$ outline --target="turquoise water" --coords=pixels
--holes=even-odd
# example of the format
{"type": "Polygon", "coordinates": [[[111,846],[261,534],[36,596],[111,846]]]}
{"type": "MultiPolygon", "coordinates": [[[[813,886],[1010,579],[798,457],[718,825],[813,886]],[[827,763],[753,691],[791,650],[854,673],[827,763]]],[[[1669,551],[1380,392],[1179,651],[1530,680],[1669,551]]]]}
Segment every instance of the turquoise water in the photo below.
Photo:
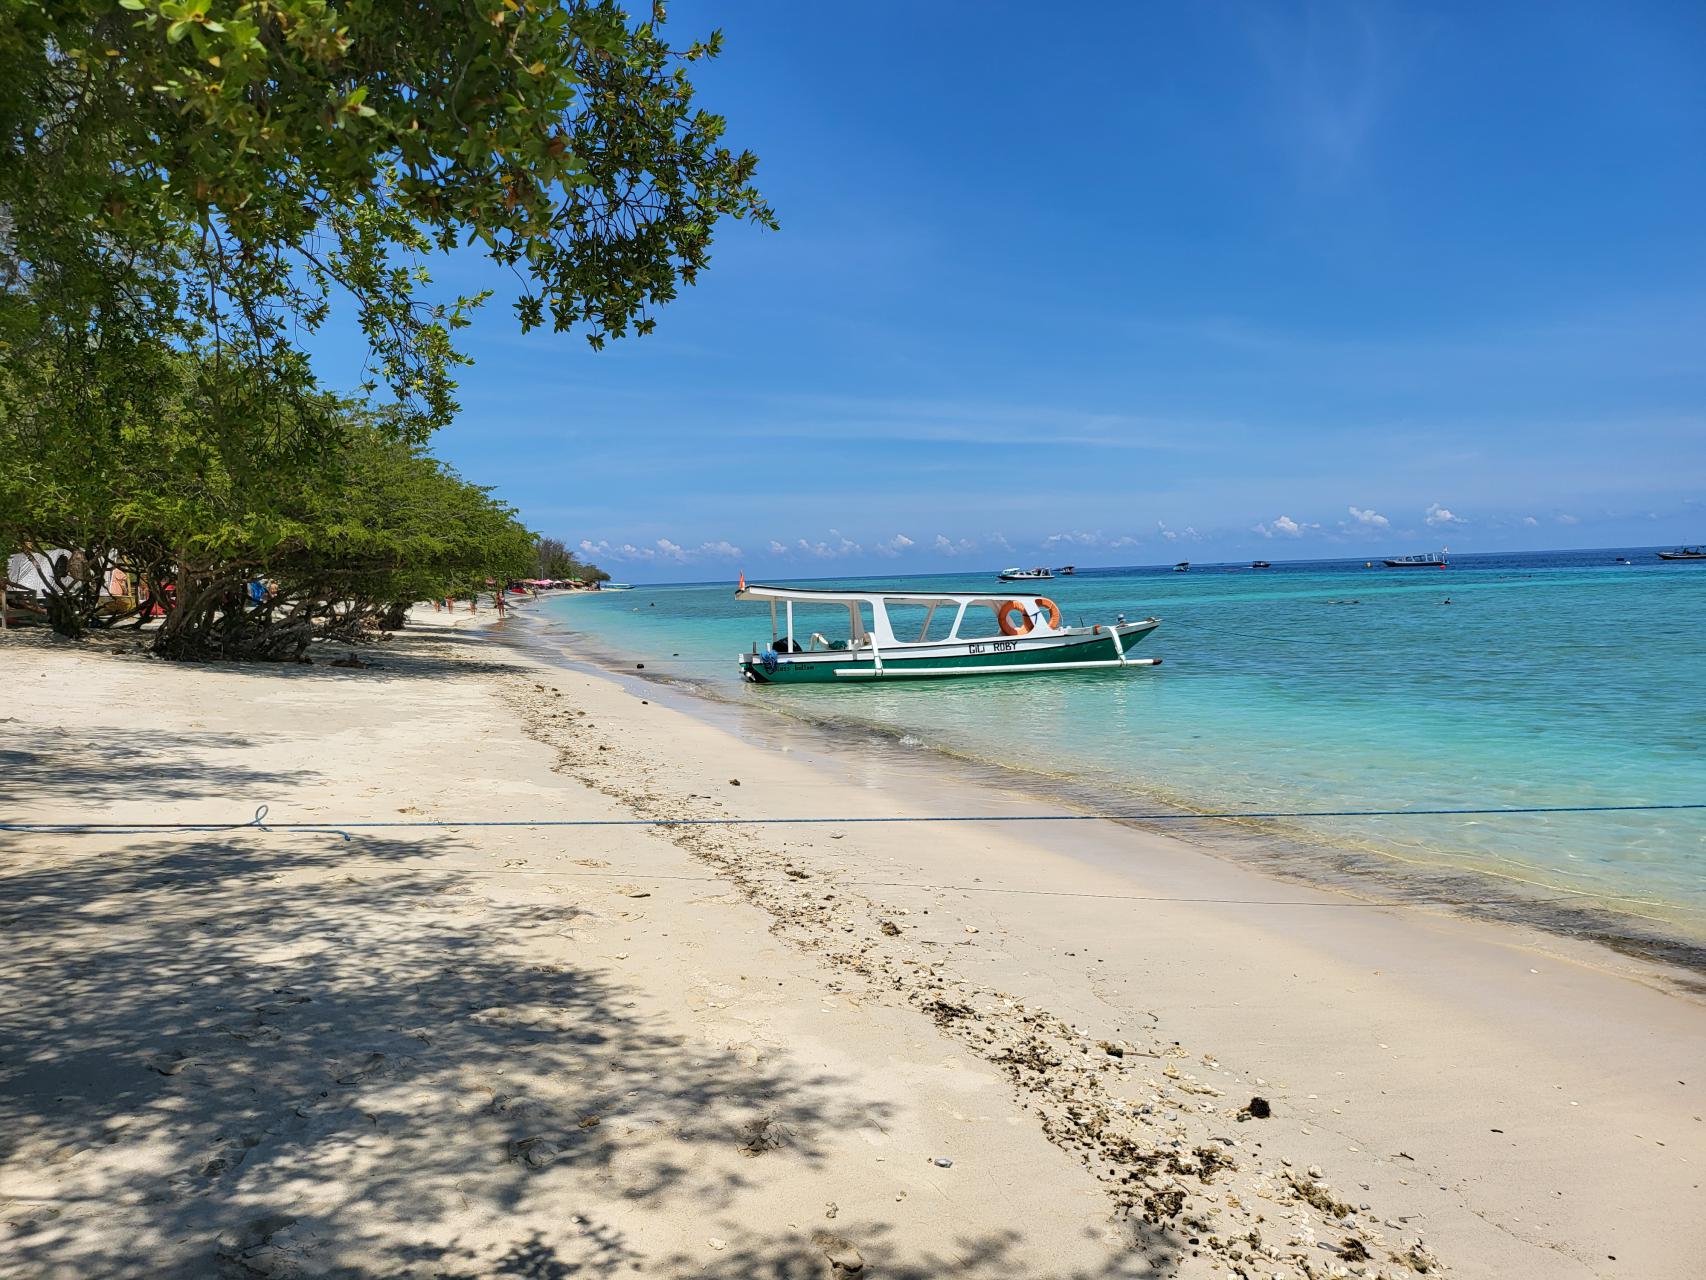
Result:
{"type": "MultiPolygon", "coordinates": [[[[734,655],[769,636],[768,607],[734,601],[731,584],[654,587],[549,600],[543,611],[601,651],[648,663],[647,675],[677,675],[747,704],[882,729],[916,745],[1039,774],[1112,807],[1161,803],[1201,811],[1706,802],[1706,564],[1665,564],[1645,549],[1456,558],[1449,570],[1364,568],[1364,561],[1192,569],[1084,570],[1046,585],[1070,622],[1159,615],[1165,621],[1140,652],[1165,658],[1160,668],[863,686],[750,686],[740,683],[734,655]]],[[[1666,935],[1706,940],[1706,812],[1289,820],[1284,829],[1302,842],[1384,863],[1393,876],[1443,869],[1475,872],[1511,889],[1616,913],[1666,935]]],[[[837,585],[993,591],[993,573],[959,576],[837,580],[837,585]]]]}

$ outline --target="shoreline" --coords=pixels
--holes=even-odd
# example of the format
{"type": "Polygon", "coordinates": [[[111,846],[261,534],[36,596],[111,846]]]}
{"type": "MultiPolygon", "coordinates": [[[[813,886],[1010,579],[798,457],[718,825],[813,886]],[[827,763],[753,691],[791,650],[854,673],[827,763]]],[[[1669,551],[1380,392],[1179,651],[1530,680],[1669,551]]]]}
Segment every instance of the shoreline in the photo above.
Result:
{"type": "Polygon", "coordinates": [[[106,819],[229,820],[233,794],[263,796],[280,823],[396,812],[401,820],[557,815],[666,821],[715,812],[734,826],[561,830],[462,828],[326,833],[10,837],[3,986],[28,994],[0,1024],[0,1099],[12,1113],[0,1161],[0,1220],[11,1233],[0,1276],[166,1275],[237,1274],[479,1275],[530,1238],[555,1265],[688,1276],[799,1274],[965,1275],[1688,1276],[1706,1238],[1699,1213],[1701,1005],[1514,930],[1297,887],[1154,833],[1095,823],[1054,829],[739,824],[740,817],[896,814],[951,797],[995,812],[1032,799],[944,781],[934,761],[740,740],[609,674],[552,666],[429,614],[361,670],[178,667],[86,646],[18,646],[11,776],[43,779],[19,803],[40,821],[107,805],[106,819]],[[138,700],[159,709],[146,741],[105,752],[138,700]],[[1271,1116],[1240,1118],[1258,1096],[1271,1116]]]}
{"type": "MultiPolygon", "coordinates": [[[[1179,911],[1194,923],[1171,936],[1188,957],[1169,957],[1175,971],[1198,974],[1192,943],[1205,938],[1246,958],[1230,969],[1291,1016],[1296,994],[1285,980],[1255,981],[1275,949],[1318,983],[1323,971],[1361,975],[1337,993],[1354,1008],[1337,1010],[1302,1035],[1330,1060],[1340,1088],[1348,1076],[1362,1075],[1369,1092],[1356,1101],[1385,1107],[1388,1097],[1429,1098],[1427,1128],[1464,1123],[1456,1158],[1474,1165],[1479,1134],[1503,1137],[1512,1130],[1496,1122],[1477,1130],[1471,1117],[1485,1105],[1464,1095],[1485,1087],[1496,1097],[1493,1121],[1523,1093],[1566,1134],[1583,1103],[1559,1084],[1542,1085],[1536,1062],[1557,1066],[1570,1056],[1593,1061],[1602,1087],[1642,1072],[1662,1091],[1652,1052],[1676,1068],[1663,1084],[1698,1099],[1698,1082],[1691,1079],[1706,1017],[1693,974],[1584,940],[1537,929],[1519,921],[1477,919],[1346,894],[1343,886],[1313,885],[1273,873],[1272,867],[1236,861],[1135,824],[1094,823],[1061,827],[953,831],[947,838],[928,828],[928,837],[978,851],[963,865],[979,867],[994,847],[1007,851],[998,866],[1015,882],[994,887],[988,874],[964,876],[950,888],[966,901],[1008,895],[1016,902],[1059,899],[1053,938],[1041,938],[1036,912],[1008,923],[1002,942],[1011,949],[1021,937],[1033,945],[1032,963],[1089,954],[1083,938],[1119,936],[1083,926],[1076,903],[1133,903],[1141,910],[1179,911]],[[1392,1057],[1420,1049],[1414,1037],[1418,1017],[1428,1036],[1440,1035],[1439,1018],[1455,1029],[1442,1037],[1451,1047],[1421,1068],[1398,1069],[1404,1088],[1391,1088],[1392,1057]],[[1348,1046],[1357,1029],[1383,1024],[1389,1038],[1348,1046]],[[1646,1006],[1620,1033],[1611,1029],[1630,1001],[1646,1006]],[[1528,984],[1538,977],[1561,980],[1537,1004],[1528,984]],[[1502,1041],[1512,1026],[1522,1047],[1491,1049],[1487,1039],[1502,1041]],[[1325,911],[1332,923],[1324,927],[1305,922],[1312,910],[1325,911]],[[1395,988],[1378,995],[1367,983],[1369,973],[1395,988]],[[1583,1045],[1583,1022],[1594,1027],[1598,1048],[1583,1045]],[[1669,1026],[1669,1049],[1661,1051],[1657,1025],[1669,1026]],[[1227,927],[1255,932],[1256,938],[1228,938],[1227,927]]],[[[944,786],[941,761],[917,752],[886,756],[878,766],[816,743],[809,749],[789,734],[788,763],[827,777],[824,785],[843,797],[849,784],[861,792],[865,812],[932,811],[950,796],[955,811],[1000,811],[1015,803],[1028,809],[1036,798],[988,791],[986,778],[957,779],[944,786]]],[[[1250,1035],[1252,1020],[1276,1039],[1257,1041],[1269,1049],[1298,1033],[1250,1010],[1268,1003],[1247,990],[1206,1016],[1194,995],[1173,991],[1164,1016],[1147,1001],[1144,1016],[1192,1027],[1194,1035],[1173,1044],[1223,1043],[1250,1035]]],[[[1560,1141],[1546,1154],[1526,1153],[1512,1166],[1495,1156],[1504,1178],[1532,1162],[1578,1192],[1612,1158],[1607,1148],[1589,1139],[1585,1152],[1573,1139],[1560,1141]]],[[[1435,1237],[1449,1271],[1489,1275],[1571,1274],[1563,1264],[1530,1271],[1513,1261],[1489,1267],[1490,1256],[1465,1257],[1462,1247],[1447,1252],[1435,1237]]],[[[1706,1156],[1698,1116],[1678,1111],[1670,1138],[1692,1148],[1677,1174],[1706,1156]]],[[[638,698],[652,686],[643,674],[596,669],[589,674],[638,698]]],[[[1377,1168],[1415,1159],[1399,1123],[1388,1136],[1388,1153],[1372,1160],[1377,1168]]],[[[1584,1274],[1625,1274],[1615,1263],[1631,1261],[1626,1246],[1606,1252],[1600,1268],[1578,1255],[1584,1274]]],[[[1344,1109],[1317,1104],[1297,1137],[1321,1137],[1310,1125],[1335,1126],[1344,1109]]],[[[1285,1073],[1243,1077],[1270,1089],[1293,1073],[1311,1071],[1311,1053],[1287,1061],[1285,1073]]],[[[1086,1013],[1108,1000],[1092,979],[1076,1007],[1086,1013]]],[[[1685,1202],[1699,1203],[1698,1174],[1672,1188],[1685,1202]]],[[[1440,1191],[1468,1183],[1441,1158],[1440,1191]]],[[[1365,1139],[1339,1148],[1339,1159],[1381,1149],[1365,1139]]],[[[1011,956],[1008,971],[1034,980],[1037,971],[1011,956]]],[[[783,812],[799,812],[798,793],[785,786],[783,812]]],[[[1544,1247],[1555,1256],[1575,1253],[1555,1239],[1544,1247]]],[[[1652,1172],[1638,1163],[1619,1176],[1644,1178],[1652,1172]]],[[[775,760],[776,745],[766,742],[755,754],[775,760]]],[[[865,890],[892,888],[905,881],[878,880],[865,890]]],[[[1525,1211],[1547,1217],[1536,1194],[1525,1211]]],[[[1498,1230],[1514,1234],[1522,1213],[1498,1230]]],[[[1299,1089],[1280,1084],[1295,1107],[1299,1089]]],[[[1203,1060],[1219,1070],[1222,1058],[1210,1054],[1203,1060]]],[[[1472,1211],[1484,1225],[1496,1215],[1472,1211]]],[[[1554,1228],[1567,1235],[1562,1218],[1553,1218],[1554,1228]]],[[[719,737],[729,732],[727,725],[711,725],[719,737]]],[[[1553,1189],[1554,1202],[1574,1193],[1553,1189]]],[[[782,844],[796,834],[780,830],[782,844]]],[[[793,784],[810,795],[810,783],[793,784]]]]}
{"type": "MultiPolygon", "coordinates": [[[[1396,907],[1445,908],[1467,919],[1537,931],[1568,944],[1602,948],[1657,969],[1666,983],[1706,996],[1706,938],[1691,935],[1678,921],[1603,906],[1601,895],[1486,867],[1431,861],[1348,838],[1339,841],[1276,820],[1203,818],[1181,800],[1142,790],[1150,799],[1144,807],[1175,816],[1151,820],[1110,817],[1108,823],[1181,841],[1217,857],[1257,867],[1284,882],[1325,889],[1396,907]]],[[[714,681],[649,669],[641,671],[600,645],[598,635],[574,630],[561,615],[520,613],[517,631],[492,630],[493,638],[559,657],[571,669],[591,669],[621,682],[631,681],[668,691],[674,707],[736,735],[788,743],[795,737],[862,741],[888,765],[901,753],[926,756],[963,784],[1028,792],[1038,808],[1088,815],[1120,811],[1102,791],[1019,764],[972,756],[879,723],[776,706],[760,707],[727,695],[714,681]],[[764,720],[789,724],[794,735],[764,731],[764,720]]]]}

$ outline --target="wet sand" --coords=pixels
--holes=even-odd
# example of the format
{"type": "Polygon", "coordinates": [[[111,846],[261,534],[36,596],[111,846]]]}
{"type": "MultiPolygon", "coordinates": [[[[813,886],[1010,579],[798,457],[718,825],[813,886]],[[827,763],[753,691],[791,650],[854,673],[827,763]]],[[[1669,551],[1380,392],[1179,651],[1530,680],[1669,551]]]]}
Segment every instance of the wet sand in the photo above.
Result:
{"type": "MultiPolygon", "coordinates": [[[[84,835],[0,834],[0,1276],[402,1275],[933,1276],[1695,1276],[1706,1247],[1701,1185],[1706,1009],[1663,968],[1585,944],[1289,884],[1168,837],[1116,827],[755,822],[693,826],[455,827],[84,835]]],[[[5,647],[3,805],[8,820],[242,822],[263,802],[273,822],[886,817],[1035,805],[858,750],[788,749],[742,739],[604,675],[543,666],[430,613],[364,668],[174,667],[133,654],[15,640],[5,647]]]]}

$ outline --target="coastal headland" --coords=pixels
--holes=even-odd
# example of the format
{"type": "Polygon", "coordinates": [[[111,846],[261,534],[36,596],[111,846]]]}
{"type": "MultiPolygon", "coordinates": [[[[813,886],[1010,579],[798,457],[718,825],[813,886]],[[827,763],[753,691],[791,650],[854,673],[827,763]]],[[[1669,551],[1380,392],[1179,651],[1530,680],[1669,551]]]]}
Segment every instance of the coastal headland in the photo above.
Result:
{"type": "Polygon", "coordinates": [[[488,618],[417,613],[409,628],[351,665],[168,664],[109,638],[77,644],[19,635],[5,642],[4,822],[113,825],[87,832],[0,830],[0,1276],[1280,1276],[1693,1277],[1706,1253],[1703,1004],[1688,975],[1585,943],[1296,884],[1162,835],[1099,823],[930,823],[930,814],[1034,811],[1043,801],[879,763],[856,749],[775,750],[593,669],[549,664],[480,632],[488,618]]]}

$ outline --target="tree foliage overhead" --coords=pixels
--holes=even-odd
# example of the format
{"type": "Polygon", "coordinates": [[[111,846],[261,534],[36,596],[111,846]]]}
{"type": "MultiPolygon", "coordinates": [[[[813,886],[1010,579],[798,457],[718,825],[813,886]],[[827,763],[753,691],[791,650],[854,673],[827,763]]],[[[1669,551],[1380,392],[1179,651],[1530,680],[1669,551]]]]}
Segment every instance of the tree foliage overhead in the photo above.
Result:
{"type": "Polygon", "coordinates": [[[167,614],[155,637],[161,652],[278,655],[308,636],[357,625],[376,607],[527,573],[538,549],[508,509],[431,461],[419,446],[455,413],[455,333],[490,294],[437,295],[424,267],[430,256],[474,246],[510,274],[520,326],[578,333],[591,343],[652,329],[655,310],[707,266],[715,226],[728,217],[775,225],[754,183],[755,157],[724,145],[724,120],[697,107],[689,66],[718,52],[718,35],[676,51],[662,38],[662,4],[637,23],[611,0],[5,0],[0,28],[0,546],[74,548],[76,573],[55,601],[55,626],[73,633],[96,615],[99,570],[116,562],[134,568],[167,614]],[[351,306],[367,343],[369,375],[356,401],[332,395],[315,379],[307,347],[337,305],[351,306]],[[280,584],[271,601],[244,603],[241,588],[263,574],[280,584]]]}
{"type": "Polygon", "coordinates": [[[323,324],[339,294],[351,298],[371,350],[373,375],[400,407],[392,425],[418,439],[454,413],[452,333],[485,297],[433,298],[422,257],[472,243],[515,274],[520,324],[580,332],[592,343],[653,327],[653,310],[706,267],[714,225],[727,216],[774,223],[753,182],[756,158],[723,145],[724,120],[695,106],[688,64],[717,53],[718,37],[673,52],[654,21],[633,24],[611,0],[9,0],[0,48],[0,288],[30,294],[37,322],[85,335],[95,317],[130,308],[148,317],[155,333],[204,346],[216,362],[239,365],[287,393],[308,396],[314,388],[301,337],[323,324]]]}

